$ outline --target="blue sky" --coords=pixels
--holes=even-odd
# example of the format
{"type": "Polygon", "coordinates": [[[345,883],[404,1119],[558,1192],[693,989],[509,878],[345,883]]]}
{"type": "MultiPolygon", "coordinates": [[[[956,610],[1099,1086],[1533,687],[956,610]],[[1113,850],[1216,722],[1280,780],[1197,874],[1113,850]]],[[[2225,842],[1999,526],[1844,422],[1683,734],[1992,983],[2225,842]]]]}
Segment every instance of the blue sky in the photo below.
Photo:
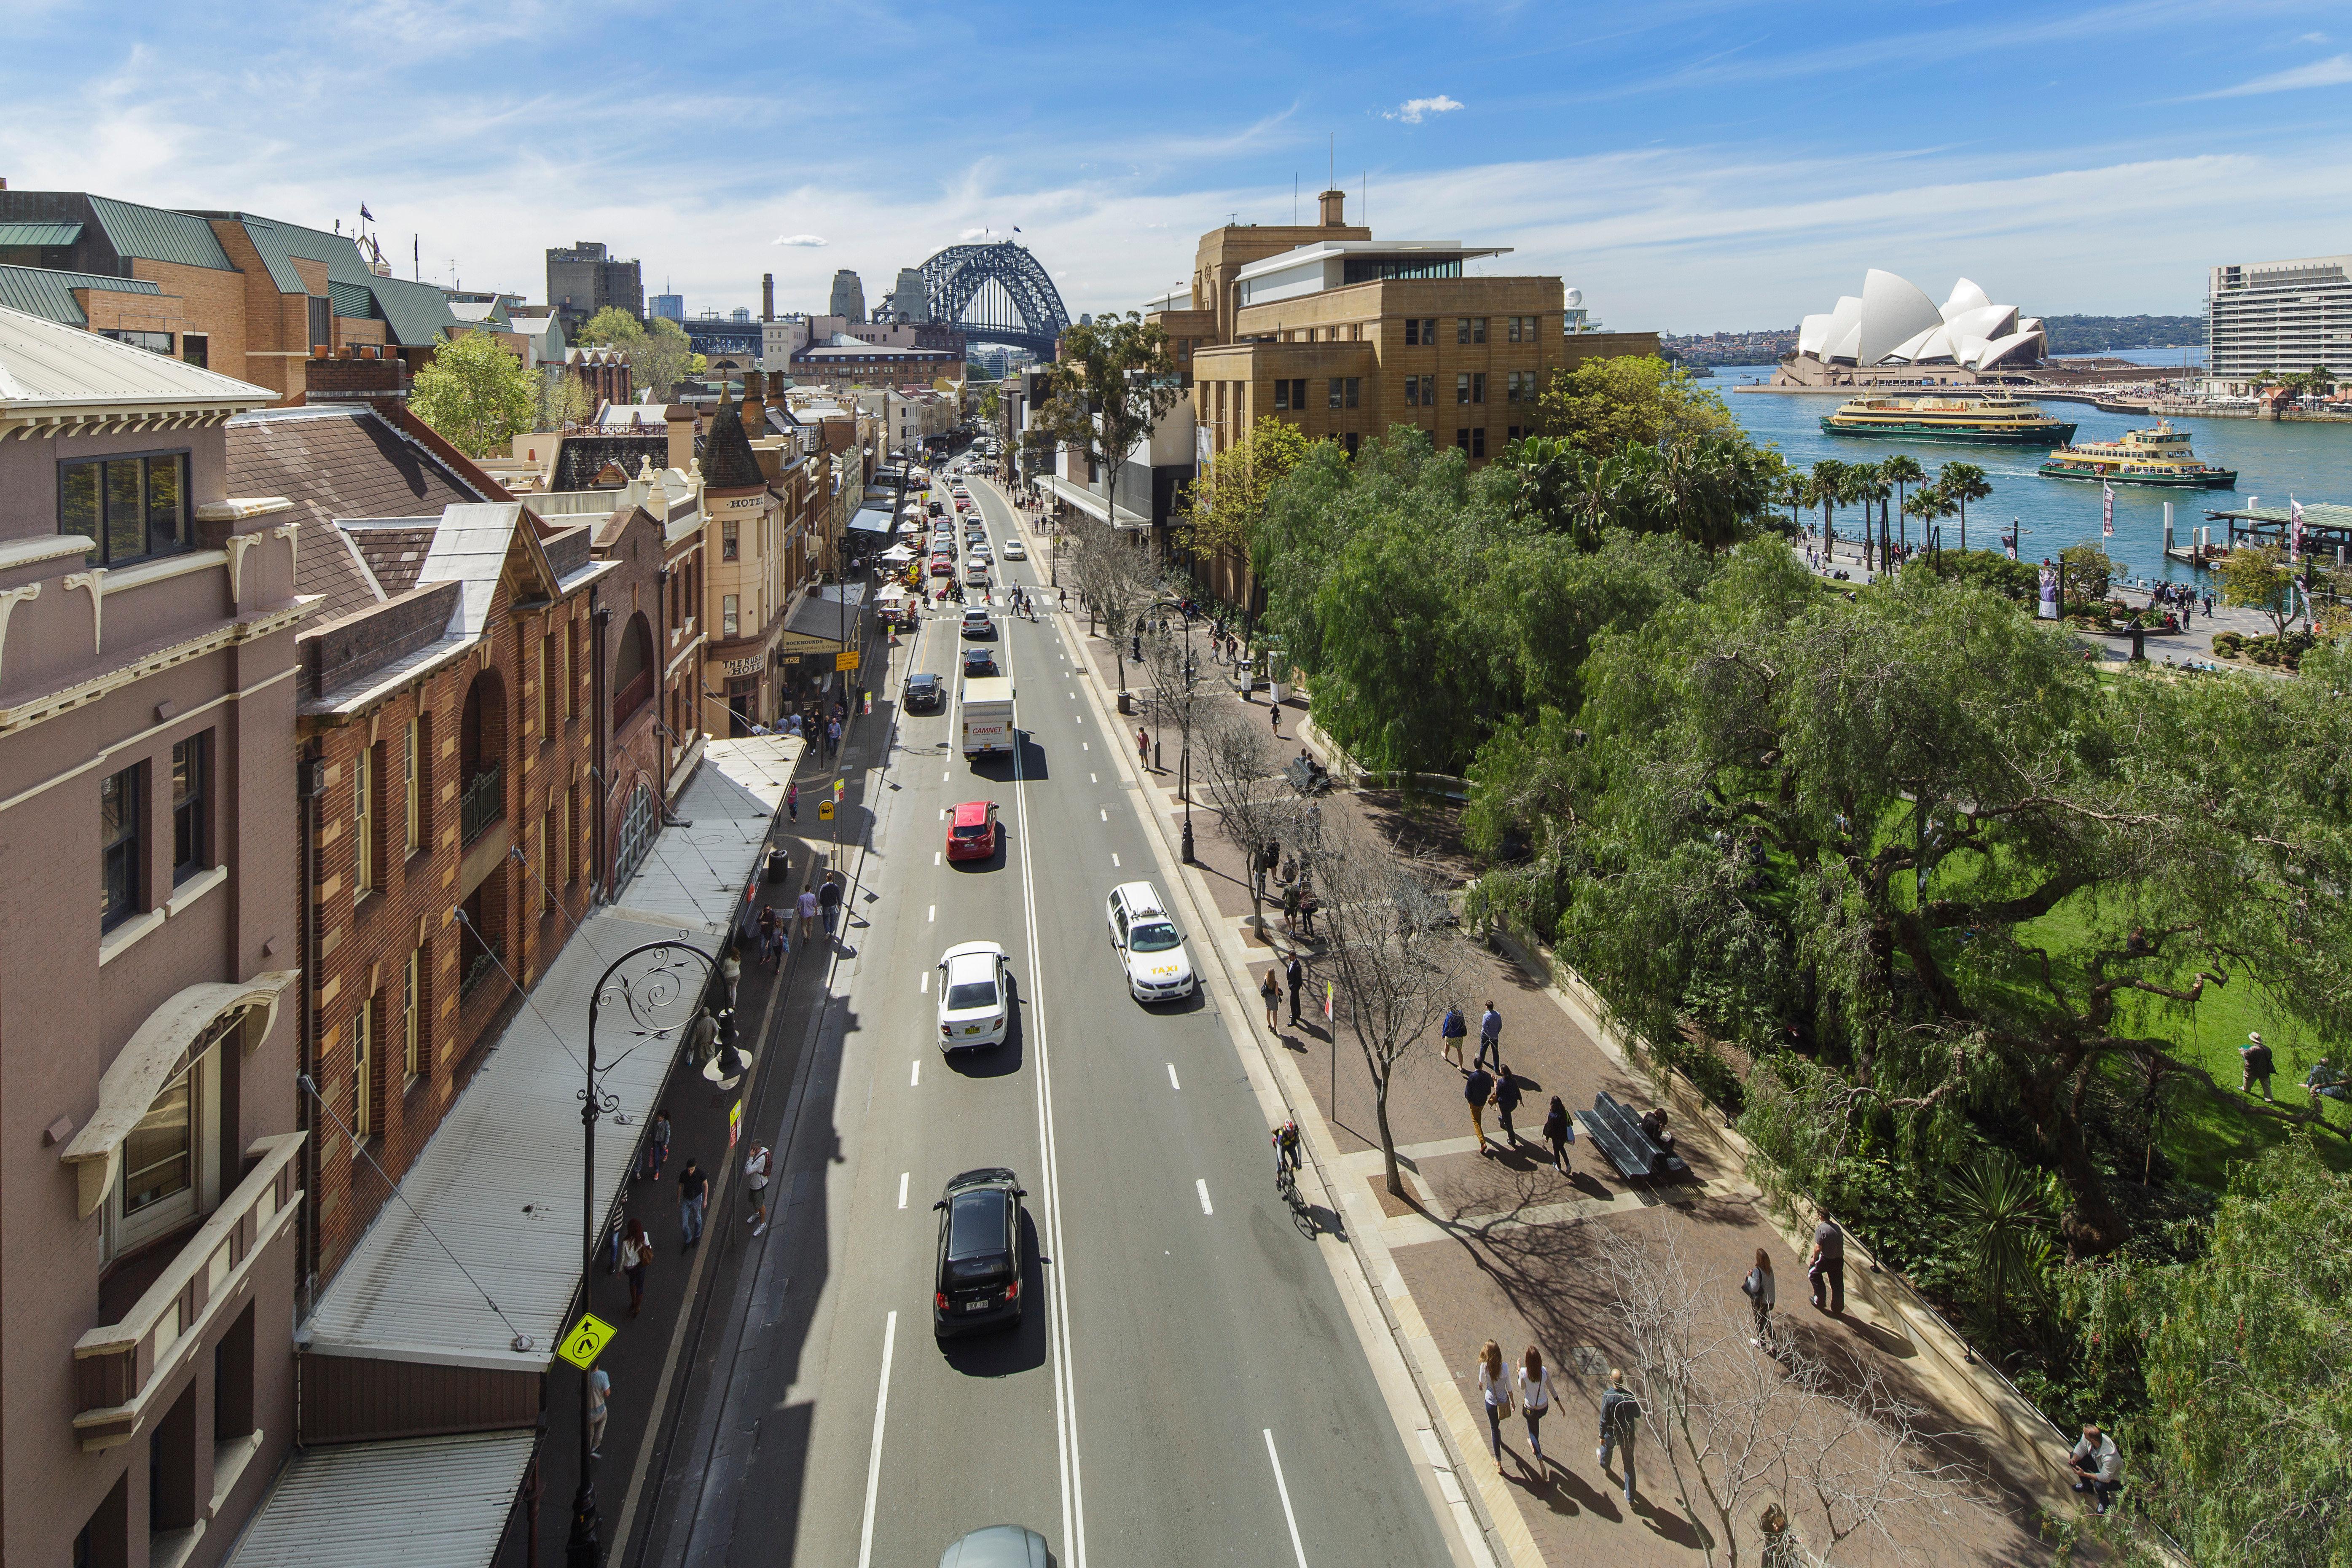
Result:
{"type": "Polygon", "coordinates": [[[1334,136],[1340,181],[1382,236],[1465,238],[1517,247],[1490,268],[1561,275],[1612,324],[1682,331],[1790,325],[1885,266],[1941,299],[1960,274],[2029,312],[2197,312],[2210,264],[2352,250],[2352,16],[2340,5],[2175,0],[2110,4],[1840,4],[1696,0],[1624,5],[1355,2],[1345,5],[851,5],[394,3],[100,5],[10,0],[0,66],[0,174],[15,188],[84,189],[166,205],[242,208],[324,227],[367,202],[404,276],[419,234],[426,279],[543,294],[545,247],[601,237],[703,307],[757,306],[759,274],[776,273],[780,307],[819,309],[836,267],[861,271],[870,298],[944,243],[1018,225],[1076,312],[1130,308],[1187,275],[1197,235],[1223,220],[1289,222],[1295,175],[1310,214],[1334,136]]]}

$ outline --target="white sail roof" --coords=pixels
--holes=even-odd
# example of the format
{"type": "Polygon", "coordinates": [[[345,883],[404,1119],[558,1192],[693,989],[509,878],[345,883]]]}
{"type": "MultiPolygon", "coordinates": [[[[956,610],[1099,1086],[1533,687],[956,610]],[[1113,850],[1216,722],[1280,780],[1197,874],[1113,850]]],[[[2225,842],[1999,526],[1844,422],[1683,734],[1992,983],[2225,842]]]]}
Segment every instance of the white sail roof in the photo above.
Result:
{"type": "Polygon", "coordinates": [[[1832,311],[1803,316],[1799,333],[1799,353],[1820,360],[1864,366],[1951,363],[1979,369],[1997,362],[2029,363],[2047,353],[2040,319],[2021,317],[2015,306],[1994,302],[1979,285],[1965,278],[1958,279],[1942,306],[1898,274],[1869,268],[1861,296],[1842,296],[1832,311]]]}

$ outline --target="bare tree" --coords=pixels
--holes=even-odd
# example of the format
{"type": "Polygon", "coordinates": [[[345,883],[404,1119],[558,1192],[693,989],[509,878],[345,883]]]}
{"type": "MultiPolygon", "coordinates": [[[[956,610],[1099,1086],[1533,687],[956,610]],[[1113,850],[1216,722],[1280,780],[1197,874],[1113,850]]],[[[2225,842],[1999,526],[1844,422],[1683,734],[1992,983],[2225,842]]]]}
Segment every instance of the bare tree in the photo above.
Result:
{"type": "Polygon", "coordinates": [[[1209,805],[1217,813],[1222,835],[1242,854],[1252,897],[1252,926],[1264,935],[1263,887],[1257,868],[1258,858],[1269,842],[1297,842],[1306,824],[1301,801],[1280,777],[1270,736],[1243,713],[1229,708],[1204,712],[1196,738],[1195,767],[1209,805]]]}
{"type": "Polygon", "coordinates": [[[1307,807],[1306,862],[1320,888],[1328,931],[1324,959],[1346,1008],[1348,1027],[1360,1050],[1372,1089],[1388,1192],[1404,1195],[1387,1107],[1392,1079],[1399,1063],[1439,1021],[1449,998],[1459,991],[1465,960],[1454,914],[1436,879],[1349,815],[1336,813],[1328,826],[1316,809],[1307,807]]]}
{"type": "Polygon", "coordinates": [[[1092,623],[1098,618],[1115,650],[1120,691],[1127,690],[1126,664],[1129,651],[1128,638],[1141,606],[1151,598],[1158,583],[1147,556],[1132,539],[1098,520],[1085,516],[1073,529],[1075,553],[1074,573],[1092,623]]]}
{"type": "Polygon", "coordinates": [[[1192,742],[1210,704],[1210,693],[1200,684],[1195,662],[1202,654],[1189,647],[1183,626],[1171,619],[1164,627],[1157,620],[1149,626],[1142,639],[1145,675],[1150,686],[1155,727],[1175,727],[1180,743],[1181,794],[1189,801],[1191,797],[1191,753],[1192,742]]]}
{"type": "Polygon", "coordinates": [[[1699,1288],[1685,1271],[1668,1225],[1651,1237],[1643,1227],[1596,1226],[1621,1327],[1629,1343],[1643,1425],[1664,1454],[1685,1512],[1710,1560],[1738,1565],[1746,1545],[1767,1563],[1829,1563],[1850,1541],[1868,1542],[1874,1560],[1928,1561],[1938,1555],[1922,1545],[1952,1534],[1963,1513],[1979,1510],[1964,1468],[1933,1458],[1918,1423],[1923,1413],[1893,1395],[1875,1368],[1853,1357],[1834,1367],[1786,1342],[1758,1344],[1747,1324],[1720,1312],[1721,1287],[1699,1288]],[[1819,1544],[1808,1552],[1798,1542],[1800,1521],[1819,1544]]]}

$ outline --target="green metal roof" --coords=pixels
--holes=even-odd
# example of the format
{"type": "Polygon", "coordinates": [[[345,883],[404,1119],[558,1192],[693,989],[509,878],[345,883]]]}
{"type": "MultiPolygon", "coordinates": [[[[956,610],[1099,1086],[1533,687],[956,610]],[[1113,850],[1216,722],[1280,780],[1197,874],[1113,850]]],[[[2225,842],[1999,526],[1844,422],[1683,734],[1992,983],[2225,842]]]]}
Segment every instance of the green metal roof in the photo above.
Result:
{"type": "Polygon", "coordinates": [[[74,296],[74,290],[88,289],[150,294],[161,293],[157,285],[151,281],[59,270],[0,265],[0,305],[72,327],[86,327],[88,319],[74,296]]]}
{"type": "Polygon", "coordinates": [[[112,247],[121,256],[225,271],[236,270],[207,223],[198,216],[91,195],[88,199],[112,247]]]}
{"type": "Polygon", "coordinates": [[[458,324],[440,289],[433,285],[371,276],[366,279],[373,291],[381,318],[385,321],[394,342],[406,346],[425,346],[436,342],[444,332],[458,324]]]}
{"type": "Polygon", "coordinates": [[[324,263],[330,283],[368,285],[376,280],[352,237],[329,233],[242,213],[226,215],[247,230],[281,293],[300,294],[310,291],[292,262],[297,258],[324,263]]]}
{"type": "Polygon", "coordinates": [[[328,289],[335,316],[362,320],[375,318],[379,313],[372,286],[331,281],[328,289]]]}
{"type": "Polygon", "coordinates": [[[71,246],[78,238],[84,226],[76,222],[19,221],[16,222],[0,222],[0,246],[71,246]]]}

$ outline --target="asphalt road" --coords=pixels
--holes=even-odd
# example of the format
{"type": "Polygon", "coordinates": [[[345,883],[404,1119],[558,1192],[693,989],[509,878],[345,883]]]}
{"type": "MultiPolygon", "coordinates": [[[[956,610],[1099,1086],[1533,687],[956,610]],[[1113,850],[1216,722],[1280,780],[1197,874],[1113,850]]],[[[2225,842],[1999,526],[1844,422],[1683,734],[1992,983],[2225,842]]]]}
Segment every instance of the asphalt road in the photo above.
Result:
{"type": "MultiPolygon", "coordinates": [[[[1266,1128],[1235,1050],[1235,1020],[1204,999],[1149,1010],[1130,1000],[1106,932],[1104,899],[1118,881],[1163,879],[1139,814],[1130,739],[1103,731],[1056,626],[1003,621],[997,662],[1014,680],[1025,743],[1017,759],[967,763],[955,748],[956,711],[900,716],[887,773],[869,776],[870,828],[841,957],[803,1084],[777,1126],[753,1129],[779,1150],[778,1224],[749,1254],[696,1412],[701,1458],[678,1469],[664,1563],[929,1565],[963,1531],[1010,1521],[1041,1531],[1062,1565],[1444,1563],[1452,1556],[1326,1264],[1273,1191],[1266,1128]],[[1029,1193],[1024,1320],[1013,1333],[939,1343],[931,1330],[936,1197],[957,1172],[992,1164],[1014,1168],[1029,1193]],[[934,965],[950,944],[998,942],[1011,956],[1018,1019],[1006,1046],[950,1060],[938,1051],[934,965]],[[975,798],[1000,805],[1004,848],[992,862],[945,863],[946,809],[975,798]]],[[[961,679],[954,606],[928,619],[874,689],[892,696],[914,668],[961,679]]],[[[998,564],[998,583],[1043,583],[1040,561],[998,564]]],[[[984,491],[992,542],[1001,549],[1013,520],[984,491]]],[[[1195,937],[1195,968],[1215,961],[1195,937]]]]}

